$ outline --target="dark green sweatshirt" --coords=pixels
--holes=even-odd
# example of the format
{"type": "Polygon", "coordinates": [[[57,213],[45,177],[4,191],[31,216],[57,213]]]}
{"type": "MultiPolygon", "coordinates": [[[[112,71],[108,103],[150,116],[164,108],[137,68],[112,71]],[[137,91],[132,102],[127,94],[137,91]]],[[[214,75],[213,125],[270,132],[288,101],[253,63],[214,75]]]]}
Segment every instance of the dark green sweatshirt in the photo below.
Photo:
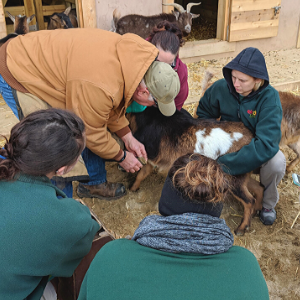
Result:
{"type": "Polygon", "coordinates": [[[47,177],[37,177],[21,175],[17,181],[0,181],[0,239],[1,243],[0,252],[0,300],[19,300],[23,299],[30,300],[40,300],[45,286],[50,276],[70,277],[83,257],[89,252],[94,237],[99,227],[98,223],[92,219],[88,208],[71,198],[66,198],[64,193],[53,186],[47,177]],[[57,194],[65,198],[58,199],[57,194]]]}
{"type": "Polygon", "coordinates": [[[269,85],[269,78],[265,61],[263,54],[257,48],[249,47],[242,51],[230,62],[223,69],[223,73],[224,79],[218,81],[211,86],[200,100],[197,110],[198,117],[202,119],[217,118],[221,117],[221,121],[232,121],[243,122],[246,127],[253,133],[254,137],[249,145],[244,146],[240,151],[224,155],[217,160],[221,164],[224,171],[233,175],[244,174],[256,169],[269,160],[279,151],[279,144],[281,137],[281,131],[282,109],[278,92],[269,85]],[[264,80],[264,84],[257,91],[253,91],[245,97],[238,94],[233,85],[231,73],[233,69],[250,76],[264,80]]]}
{"type": "Polygon", "coordinates": [[[266,283],[255,256],[245,248],[234,246],[224,253],[211,255],[174,254],[157,250],[140,245],[134,241],[121,239],[107,243],[98,253],[92,262],[83,282],[78,300],[114,300],[118,299],[127,300],[181,300],[185,299],[192,300],[197,300],[201,299],[212,300],[228,299],[233,300],[269,300],[268,289],[266,283]]]}
{"type": "Polygon", "coordinates": [[[279,144],[281,137],[281,130],[282,110],[278,92],[274,88],[269,85],[253,96],[242,97],[238,97],[230,92],[227,83],[224,78],[213,84],[205,93],[201,99],[197,111],[198,118],[204,119],[217,118],[221,116],[221,121],[232,121],[243,122],[246,127],[251,130],[254,136],[250,144],[245,146],[237,152],[224,155],[218,159],[219,164],[227,166],[222,169],[232,175],[244,174],[257,168],[272,158],[279,150],[279,144]]]}

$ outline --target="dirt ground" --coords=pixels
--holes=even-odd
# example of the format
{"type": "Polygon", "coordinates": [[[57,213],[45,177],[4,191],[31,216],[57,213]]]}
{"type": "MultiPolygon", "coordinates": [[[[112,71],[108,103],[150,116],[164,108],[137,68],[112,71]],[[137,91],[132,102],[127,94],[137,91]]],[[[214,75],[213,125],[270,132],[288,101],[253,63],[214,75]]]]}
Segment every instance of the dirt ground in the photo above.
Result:
{"type": "MultiPolygon", "coordinates": [[[[292,182],[291,173],[285,175],[279,186],[280,200],[276,207],[277,213],[277,221],[271,226],[265,226],[260,222],[258,217],[254,218],[249,232],[242,237],[235,236],[235,244],[246,248],[253,252],[258,260],[268,285],[271,300],[288,299],[300,299],[300,217],[298,218],[300,211],[299,195],[300,191],[292,182]]],[[[83,199],[87,204],[98,216],[108,230],[117,238],[133,234],[139,223],[148,214],[158,214],[157,207],[165,177],[154,171],[141,185],[140,189],[136,192],[128,191],[127,195],[119,200],[109,201],[94,199],[83,199]]],[[[300,48],[291,50],[273,51],[265,54],[269,73],[271,80],[271,84],[300,80],[300,48]]],[[[214,60],[208,61],[203,60],[197,63],[188,65],[190,91],[193,96],[201,94],[201,82],[206,68],[210,68],[216,72],[216,78],[221,78],[221,68],[231,58],[227,58],[218,61],[214,60]]],[[[221,217],[225,219],[232,232],[240,222],[243,211],[243,207],[232,199],[226,199],[224,208],[221,217]]],[[[136,175],[124,173],[118,170],[116,163],[107,163],[108,180],[122,182],[129,188],[134,181],[136,175]]],[[[8,135],[10,129],[17,121],[3,101],[0,98],[0,133],[8,135]]],[[[287,164],[295,155],[290,149],[284,147],[283,151],[287,159],[287,164]]],[[[293,171],[300,174],[300,165],[293,171]]],[[[245,280],[247,280],[247,270],[245,270],[245,280]]],[[[74,183],[74,190],[76,190],[77,183],[74,183]]]]}

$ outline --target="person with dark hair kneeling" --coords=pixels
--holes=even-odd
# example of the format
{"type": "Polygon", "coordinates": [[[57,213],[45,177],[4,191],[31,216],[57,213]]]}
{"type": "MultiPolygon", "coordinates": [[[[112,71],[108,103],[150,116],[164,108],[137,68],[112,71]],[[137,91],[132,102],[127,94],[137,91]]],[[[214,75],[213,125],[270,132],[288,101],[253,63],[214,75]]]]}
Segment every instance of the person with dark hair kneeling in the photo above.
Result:
{"type": "Polygon", "coordinates": [[[206,184],[199,179],[202,175],[214,170],[210,168],[199,169],[198,161],[204,156],[195,154],[182,156],[175,162],[170,170],[164,185],[159,203],[159,210],[162,216],[156,215],[150,215],[143,219],[134,234],[132,240],[122,239],[116,240],[107,244],[97,253],[86,274],[80,291],[79,300],[116,299],[171,300],[225,299],[238,300],[269,299],[268,288],[255,256],[247,249],[233,245],[234,238],[224,220],[219,218],[223,207],[224,194],[228,186],[225,180],[220,179],[211,184],[206,184]]]}
{"type": "Polygon", "coordinates": [[[51,183],[50,179],[56,174],[62,175],[67,173],[73,168],[85,146],[85,129],[83,121],[74,114],[65,110],[55,109],[50,109],[33,112],[12,128],[10,137],[0,152],[0,203],[1,207],[0,216],[1,229],[0,234],[1,245],[0,250],[0,299],[18,300],[22,299],[35,300],[43,299],[48,300],[57,299],[56,292],[53,286],[49,280],[53,277],[70,277],[85,255],[90,251],[93,239],[100,227],[98,223],[92,219],[89,209],[85,206],[71,198],[67,198],[64,193],[51,183]]]}

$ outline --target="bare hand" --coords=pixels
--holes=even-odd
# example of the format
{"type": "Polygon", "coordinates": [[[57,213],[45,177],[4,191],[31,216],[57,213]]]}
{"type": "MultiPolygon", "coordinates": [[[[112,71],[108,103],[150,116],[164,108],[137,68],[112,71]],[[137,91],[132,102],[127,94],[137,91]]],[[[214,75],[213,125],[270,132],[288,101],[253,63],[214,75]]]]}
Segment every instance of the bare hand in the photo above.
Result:
{"type": "Polygon", "coordinates": [[[135,156],[136,157],[144,157],[144,158],[147,162],[147,154],[144,145],[134,138],[131,132],[122,137],[123,142],[124,141],[126,149],[130,152],[132,152],[135,156]]]}
{"type": "Polygon", "coordinates": [[[140,170],[142,167],[142,165],[132,152],[127,152],[126,155],[126,157],[123,162],[119,163],[120,166],[124,168],[127,172],[135,173],[135,172],[140,170]]]}

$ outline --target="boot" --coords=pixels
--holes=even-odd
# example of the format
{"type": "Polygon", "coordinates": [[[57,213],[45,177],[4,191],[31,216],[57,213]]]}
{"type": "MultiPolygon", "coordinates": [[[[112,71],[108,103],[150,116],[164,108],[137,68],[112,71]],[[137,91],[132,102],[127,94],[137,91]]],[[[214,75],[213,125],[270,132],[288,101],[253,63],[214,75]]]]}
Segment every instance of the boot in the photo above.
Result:
{"type": "Polygon", "coordinates": [[[81,198],[97,198],[101,199],[112,200],[120,198],[126,195],[126,191],[125,186],[121,183],[113,183],[105,181],[107,182],[96,185],[84,185],[80,183],[79,184],[77,190],[77,195],[81,198]]]}
{"type": "Polygon", "coordinates": [[[272,225],[276,219],[276,212],[274,208],[270,209],[262,208],[261,212],[260,213],[260,218],[261,222],[265,225],[272,225]]]}

